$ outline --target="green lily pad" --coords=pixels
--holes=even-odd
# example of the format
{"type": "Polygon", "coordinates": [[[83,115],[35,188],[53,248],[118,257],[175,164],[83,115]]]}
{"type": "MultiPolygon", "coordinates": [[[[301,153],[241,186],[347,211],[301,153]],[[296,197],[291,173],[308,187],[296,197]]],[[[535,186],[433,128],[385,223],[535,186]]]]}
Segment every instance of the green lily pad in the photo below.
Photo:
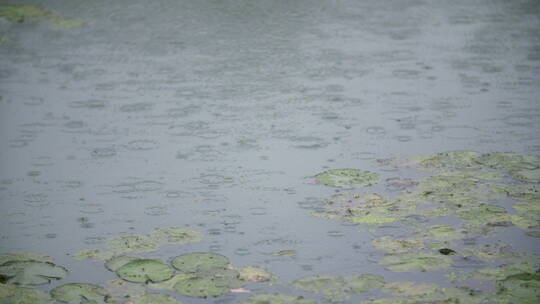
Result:
{"type": "Polygon", "coordinates": [[[540,302],[540,272],[536,272],[534,273],[522,273],[511,275],[502,280],[497,282],[497,293],[500,298],[507,299],[511,303],[517,303],[532,304],[540,302]]]}
{"type": "Polygon", "coordinates": [[[12,261],[27,261],[48,262],[53,263],[53,261],[51,257],[39,254],[33,253],[12,253],[8,254],[4,254],[0,255],[0,265],[2,265],[7,262],[12,261]]]}
{"type": "Polygon", "coordinates": [[[377,288],[381,288],[384,284],[383,278],[379,276],[368,274],[360,274],[362,275],[344,276],[339,276],[317,275],[293,281],[294,286],[303,290],[328,296],[327,301],[342,301],[349,298],[349,293],[353,293],[357,294],[364,293],[377,288]]]}
{"type": "Polygon", "coordinates": [[[474,169],[479,167],[477,160],[480,156],[480,154],[473,151],[465,150],[463,151],[456,151],[444,152],[438,153],[432,156],[427,157],[423,159],[418,163],[419,167],[429,169],[427,168],[444,169],[458,169],[462,170],[467,169],[474,169]]]}
{"type": "Polygon", "coordinates": [[[190,273],[189,276],[178,277],[177,281],[173,288],[177,292],[186,296],[202,298],[221,295],[229,292],[230,289],[239,288],[245,285],[245,281],[241,280],[238,272],[232,269],[224,269],[215,268],[195,273],[190,273]]]}
{"type": "Polygon", "coordinates": [[[537,169],[530,169],[532,170],[527,169],[523,169],[512,173],[513,177],[521,181],[535,183],[539,183],[540,181],[540,168],[535,168],[537,169]]]}
{"type": "Polygon", "coordinates": [[[291,255],[295,255],[297,253],[296,250],[287,249],[285,250],[281,250],[272,254],[274,256],[280,256],[291,255]]]}
{"type": "Polygon", "coordinates": [[[202,238],[202,234],[198,232],[189,230],[179,227],[170,227],[168,228],[158,229],[146,235],[126,235],[110,239],[106,243],[103,249],[99,249],[85,250],[78,253],[73,257],[78,260],[91,258],[105,260],[110,259],[115,256],[117,256],[134,253],[142,253],[156,251],[160,246],[170,244],[180,244],[192,242],[199,242],[202,238]]]}
{"type": "Polygon", "coordinates": [[[191,297],[203,298],[212,297],[216,297],[229,292],[229,288],[225,286],[220,286],[213,278],[209,277],[202,277],[194,276],[196,277],[187,278],[178,282],[174,288],[176,292],[183,295],[191,297]]]}
{"type": "Polygon", "coordinates": [[[172,296],[164,294],[146,294],[144,295],[133,299],[133,304],[182,304],[182,303],[172,296]]]}
{"type": "Polygon", "coordinates": [[[113,272],[115,272],[117,269],[130,262],[138,259],[139,258],[128,256],[118,256],[109,260],[105,263],[105,267],[109,270],[113,272]]]}
{"type": "Polygon", "coordinates": [[[315,179],[320,183],[328,186],[344,188],[353,188],[357,187],[370,186],[379,183],[379,176],[377,173],[355,169],[333,169],[321,173],[315,176],[315,179]]]}
{"type": "Polygon", "coordinates": [[[422,272],[434,270],[447,268],[452,265],[452,260],[448,257],[443,255],[418,252],[420,253],[415,253],[396,255],[386,255],[380,262],[381,264],[386,265],[386,268],[392,271],[399,272],[407,272],[422,271],[422,272]]]}
{"type": "Polygon", "coordinates": [[[273,294],[261,294],[249,297],[249,302],[245,302],[242,304],[316,304],[316,301],[306,299],[300,296],[294,296],[284,295],[275,293],[273,294]]]}
{"type": "Polygon", "coordinates": [[[33,22],[41,20],[45,20],[49,21],[52,25],[56,26],[73,27],[79,27],[84,24],[78,20],[66,18],[53,13],[38,6],[26,4],[16,4],[14,5],[0,5],[0,17],[14,23],[18,23],[33,22]]]}
{"type": "Polygon", "coordinates": [[[173,267],[182,272],[190,273],[191,272],[210,271],[214,269],[224,269],[228,267],[230,263],[227,257],[218,254],[212,253],[190,253],[175,257],[171,263],[173,267]]]}
{"type": "Polygon", "coordinates": [[[51,280],[58,280],[64,278],[67,274],[68,271],[64,268],[49,262],[27,261],[10,261],[0,265],[0,281],[20,285],[36,285],[47,284],[51,282],[51,280]]]}
{"type": "Polygon", "coordinates": [[[160,290],[164,290],[173,291],[175,290],[175,286],[178,282],[197,277],[197,275],[192,273],[186,274],[181,273],[183,274],[177,274],[168,280],[157,283],[149,283],[148,285],[151,289],[160,290]]]}
{"type": "Polygon", "coordinates": [[[140,284],[131,283],[120,279],[115,280],[107,281],[103,286],[106,291],[106,293],[109,297],[106,302],[115,303],[124,303],[128,299],[137,298],[147,293],[145,287],[140,284]]]}
{"type": "Polygon", "coordinates": [[[50,291],[52,297],[58,301],[63,303],[74,304],[88,303],[97,304],[103,304],[107,303],[108,296],[105,289],[99,286],[91,284],[79,283],[70,283],[59,286],[50,291]]]}
{"type": "Polygon", "coordinates": [[[414,282],[394,282],[390,283],[387,283],[382,290],[386,293],[396,296],[403,296],[407,297],[414,296],[424,296],[432,294],[435,292],[438,286],[431,284],[421,284],[414,282]]]}
{"type": "Polygon", "coordinates": [[[168,265],[159,260],[153,259],[138,259],[127,263],[122,266],[116,270],[116,274],[121,278],[126,281],[139,283],[155,282],[159,282],[164,281],[171,278],[174,274],[174,270],[168,265]]]}
{"type": "Polygon", "coordinates": [[[523,155],[515,153],[509,152],[510,153],[504,152],[499,152],[495,153],[491,153],[485,154],[478,158],[477,162],[483,165],[496,169],[501,169],[510,171],[514,171],[524,169],[535,169],[540,167],[540,156],[535,156],[523,155]]]}
{"type": "Polygon", "coordinates": [[[271,273],[261,268],[252,266],[247,266],[249,267],[242,267],[238,269],[239,275],[239,279],[247,281],[258,282],[263,282],[271,280],[273,276],[271,273]]]}
{"type": "Polygon", "coordinates": [[[54,304],[55,302],[50,296],[49,294],[42,291],[8,284],[4,284],[0,283],[0,304],[54,304]]]}
{"type": "Polygon", "coordinates": [[[404,253],[419,249],[424,249],[425,247],[424,243],[421,239],[409,238],[402,238],[396,239],[389,236],[382,236],[372,241],[372,245],[377,249],[386,251],[392,253],[404,253]]]}

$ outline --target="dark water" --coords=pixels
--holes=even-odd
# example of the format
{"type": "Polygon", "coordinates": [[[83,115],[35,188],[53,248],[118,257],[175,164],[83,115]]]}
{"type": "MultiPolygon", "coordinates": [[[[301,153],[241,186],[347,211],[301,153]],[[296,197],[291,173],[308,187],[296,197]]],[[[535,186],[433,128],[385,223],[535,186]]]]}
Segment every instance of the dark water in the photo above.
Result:
{"type": "MultiPolygon", "coordinates": [[[[329,168],[353,167],[380,172],[375,159],[465,149],[482,152],[511,151],[528,154],[540,154],[540,6],[538,1],[347,1],[272,1],[252,0],[152,1],[120,0],[116,1],[48,0],[38,4],[60,14],[85,21],[82,28],[53,27],[44,22],[25,24],[0,23],[1,32],[9,41],[0,45],[0,251],[5,252],[30,251],[49,254],[72,271],[66,281],[100,282],[116,277],[95,261],[75,261],[66,254],[98,246],[102,241],[123,233],[147,233],[156,227],[183,226],[205,233],[201,243],[164,247],[152,256],[165,258],[192,251],[213,251],[228,256],[236,266],[255,265],[267,268],[285,281],[316,274],[345,274],[370,272],[406,278],[407,274],[387,274],[376,261],[383,254],[370,247],[374,231],[358,231],[360,227],[310,216],[318,201],[334,193],[334,189],[308,184],[309,177],[329,168]],[[298,251],[294,256],[275,257],[272,253],[286,248],[298,251]]],[[[418,274],[418,280],[429,280],[433,274],[418,274]]],[[[381,172],[383,178],[396,177],[393,171],[381,172]]],[[[538,251],[537,245],[528,243],[522,248],[538,251]]],[[[214,301],[236,301],[232,295],[214,301]]]]}

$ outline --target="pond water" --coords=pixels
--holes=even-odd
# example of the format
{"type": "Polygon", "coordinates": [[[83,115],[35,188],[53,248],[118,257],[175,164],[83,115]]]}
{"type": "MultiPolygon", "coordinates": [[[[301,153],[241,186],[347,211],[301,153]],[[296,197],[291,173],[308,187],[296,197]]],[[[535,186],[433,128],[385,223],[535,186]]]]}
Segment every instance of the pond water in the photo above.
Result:
{"type": "MultiPolygon", "coordinates": [[[[80,0],[46,0],[38,1],[4,1],[0,4],[37,4],[48,11],[45,15],[14,20],[0,19],[0,253],[32,252],[47,255],[70,272],[65,278],[34,288],[45,291],[70,282],[100,284],[118,278],[97,259],[73,259],[80,250],[103,248],[109,239],[130,234],[146,235],[157,229],[179,226],[203,234],[200,242],[161,245],[156,251],[133,253],[139,257],[159,258],[170,263],[172,257],[193,252],[213,252],[226,256],[234,266],[258,266],[274,274],[274,283],[251,283],[243,287],[251,293],[233,292],[216,297],[196,298],[165,291],[185,303],[241,303],[254,295],[276,292],[318,301],[332,300],[355,303],[388,296],[378,290],[348,294],[316,292],[292,286],[291,281],[318,275],[345,276],[374,273],[388,282],[412,281],[450,287],[467,286],[481,293],[493,288],[482,283],[449,279],[451,273],[468,272],[510,262],[462,256],[464,246],[499,246],[523,254],[538,268],[540,245],[538,241],[538,195],[530,200],[528,224],[489,223],[495,231],[470,235],[440,246],[455,250],[452,268],[430,271],[392,271],[380,261],[389,255],[372,244],[382,236],[405,238],[431,225],[460,225],[454,213],[429,219],[424,215],[401,214],[398,221],[369,223],[314,215],[328,212],[328,200],[335,195],[372,194],[395,198],[416,192],[417,182],[439,172],[389,165],[380,159],[401,158],[450,151],[472,150],[479,153],[512,152],[522,155],[540,155],[540,3],[534,0],[427,1],[417,0],[352,1],[212,0],[191,1],[153,0],[84,1],[80,0]],[[380,182],[358,187],[332,187],[316,181],[315,176],[328,169],[352,168],[378,173],[380,182]],[[386,180],[410,178],[415,181],[392,186],[386,180]]],[[[538,188],[538,159],[532,159],[524,174],[533,174],[532,180],[517,179],[514,166],[500,183],[538,188]]],[[[503,199],[485,199],[515,215],[516,196],[503,199]]],[[[490,173],[499,168],[475,161],[490,173]]]]}

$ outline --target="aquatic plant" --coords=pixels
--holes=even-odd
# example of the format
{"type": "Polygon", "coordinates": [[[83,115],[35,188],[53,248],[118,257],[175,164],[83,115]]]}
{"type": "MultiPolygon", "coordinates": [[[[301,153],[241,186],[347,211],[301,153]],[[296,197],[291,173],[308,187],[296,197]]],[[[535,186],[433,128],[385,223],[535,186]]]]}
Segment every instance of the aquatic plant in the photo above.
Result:
{"type": "Polygon", "coordinates": [[[51,282],[51,280],[58,280],[63,278],[67,275],[67,271],[64,267],[58,266],[50,262],[30,261],[20,261],[16,260],[6,262],[0,265],[0,283],[7,283],[21,285],[36,285],[47,284],[51,282]]]}
{"type": "Polygon", "coordinates": [[[144,283],[152,282],[154,283],[164,281],[170,279],[174,274],[174,270],[168,265],[157,259],[135,259],[121,266],[115,271],[118,276],[124,280],[131,282],[144,283]]]}
{"type": "Polygon", "coordinates": [[[321,184],[334,187],[345,188],[349,189],[358,187],[369,186],[379,183],[379,175],[376,173],[368,171],[364,171],[356,169],[333,169],[321,173],[315,176],[315,180],[321,184]]]}
{"type": "Polygon", "coordinates": [[[57,287],[53,289],[50,293],[52,297],[58,301],[63,303],[74,304],[86,303],[99,304],[103,304],[107,303],[108,296],[106,290],[98,285],[78,283],[69,283],[57,287]]]}

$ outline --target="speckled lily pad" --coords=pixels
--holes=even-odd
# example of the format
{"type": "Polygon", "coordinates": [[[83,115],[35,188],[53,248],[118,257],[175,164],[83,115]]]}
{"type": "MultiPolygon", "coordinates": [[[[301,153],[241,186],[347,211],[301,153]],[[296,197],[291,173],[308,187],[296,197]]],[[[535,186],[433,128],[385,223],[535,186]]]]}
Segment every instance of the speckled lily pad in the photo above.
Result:
{"type": "Polygon", "coordinates": [[[0,281],[4,283],[8,283],[22,285],[36,285],[47,284],[51,282],[51,280],[58,280],[64,278],[67,274],[67,270],[64,268],[49,262],[27,261],[10,261],[0,265],[0,281]]]}
{"type": "Polygon", "coordinates": [[[344,188],[353,188],[357,187],[370,186],[379,183],[379,176],[377,173],[355,169],[333,169],[321,173],[315,176],[315,179],[320,183],[328,186],[344,188]]]}
{"type": "Polygon", "coordinates": [[[49,294],[42,291],[8,284],[4,284],[0,283],[0,304],[54,304],[55,302],[50,296],[49,294]]]}
{"type": "Polygon", "coordinates": [[[248,302],[244,302],[243,304],[316,304],[316,301],[306,299],[300,296],[292,296],[279,294],[275,293],[276,294],[263,294],[257,295],[250,297],[248,302]]]}
{"type": "Polygon", "coordinates": [[[103,304],[107,303],[108,296],[105,289],[99,286],[91,284],[77,283],[69,283],[57,287],[51,290],[51,296],[58,301],[64,303],[75,304],[86,303],[99,304],[103,304]]]}
{"type": "Polygon", "coordinates": [[[434,270],[447,268],[451,266],[452,262],[451,258],[438,254],[424,253],[419,253],[389,255],[385,256],[380,262],[381,264],[386,265],[386,268],[392,271],[399,272],[429,271],[434,270]]]}
{"type": "Polygon", "coordinates": [[[188,273],[192,272],[209,271],[216,269],[224,269],[228,267],[230,263],[227,257],[218,254],[212,253],[190,253],[175,257],[171,263],[176,269],[182,272],[188,273]]]}
{"type": "Polygon", "coordinates": [[[13,253],[11,254],[4,254],[0,255],[0,265],[10,261],[31,261],[44,262],[48,262],[52,263],[53,261],[51,257],[39,254],[33,253],[13,253]]]}
{"type": "Polygon", "coordinates": [[[506,300],[510,303],[534,304],[540,302],[540,272],[533,273],[520,273],[511,275],[502,280],[497,282],[497,292],[499,297],[506,300]]]}
{"type": "Polygon", "coordinates": [[[497,152],[495,153],[490,153],[484,154],[476,160],[477,162],[483,165],[496,169],[500,169],[504,170],[513,171],[524,169],[535,169],[540,167],[540,156],[524,155],[516,153],[508,152],[497,152]]]}
{"type": "Polygon", "coordinates": [[[372,245],[377,249],[386,251],[390,253],[404,253],[409,252],[413,250],[424,249],[425,247],[424,243],[421,239],[407,238],[393,238],[389,236],[382,236],[372,241],[372,245]]]}
{"type": "Polygon", "coordinates": [[[171,278],[174,274],[174,271],[171,267],[159,260],[153,259],[138,259],[127,263],[122,266],[115,271],[117,275],[124,280],[131,282],[141,283],[154,282],[154,283],[164,281],[171,278]]]}

